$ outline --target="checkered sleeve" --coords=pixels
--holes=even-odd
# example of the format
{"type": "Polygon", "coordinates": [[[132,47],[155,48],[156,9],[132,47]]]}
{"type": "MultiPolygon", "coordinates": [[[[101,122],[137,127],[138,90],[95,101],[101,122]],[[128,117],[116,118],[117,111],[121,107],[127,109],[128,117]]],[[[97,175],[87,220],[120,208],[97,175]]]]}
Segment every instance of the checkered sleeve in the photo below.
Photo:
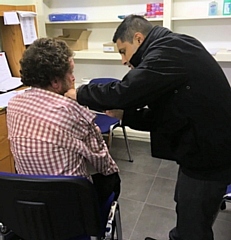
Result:
{"type": "Polygon", "coordinates": [[[119,171],[118,167],[114,160],[112,158],[110,154],[106,144],[101,134],[98,130],[96,125],[92,122],[89,126],[89,133],[87,137],[85,142],[86,146],[89,150],[87,156],[86,156],[89,162],[94,166],[97,171],[105,175],[108,175],[119,171]]]}
{"type": "MultiPolygon", "coordinates": [[[[111,174],[115,172],[119,172],[119,168],[115,162],[112,158],[110,154],[106,144],[99,130],[94,122],[95,115],[94,115],[88,110],[84,108],[78,107],[81,112],[79,111],[79,112],[84,120],[87,120],[82,122],[82,129],[85,128],[85,134],[84,139],[81,140],[81,145],[82,145],[80,154],[84,157],[86,161],[90,162],[90,164],[94,167],[96,171],[103,174],[103,175],[107,175],[111,174]]],[[[80,124],[80,121],[77,123],[80,124]]]]}

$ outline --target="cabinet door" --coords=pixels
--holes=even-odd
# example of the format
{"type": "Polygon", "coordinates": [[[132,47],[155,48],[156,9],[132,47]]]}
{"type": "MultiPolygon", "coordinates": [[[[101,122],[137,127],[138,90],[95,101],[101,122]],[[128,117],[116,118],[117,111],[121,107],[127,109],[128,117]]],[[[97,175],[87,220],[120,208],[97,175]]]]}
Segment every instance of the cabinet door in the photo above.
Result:
{"type": "Polygon", "coordinates": [[[9,151],[9,142],[7,138],[2,138],[4,139],[0,140],[0,160],[8,156],[9,156],[10,152],[9,151]]]}
{"type": "Polygon", "coordinates": [[[8,139],[7,134],[6,114],[6,112],[5,111],[1,111],[0,114],[0,171],[9,172],[15,172],[14,170],[14,166],[13,161],[11,158],[10,148],[8,139]]]}
{"type": "Polygon", "coordinates": [[[0,160],[0,171],[5,172],[15,172],[13,171],[12,170],[11,164],[11,160],[10,156],[5,157],[7,158],[1,159],[0,160]]]}

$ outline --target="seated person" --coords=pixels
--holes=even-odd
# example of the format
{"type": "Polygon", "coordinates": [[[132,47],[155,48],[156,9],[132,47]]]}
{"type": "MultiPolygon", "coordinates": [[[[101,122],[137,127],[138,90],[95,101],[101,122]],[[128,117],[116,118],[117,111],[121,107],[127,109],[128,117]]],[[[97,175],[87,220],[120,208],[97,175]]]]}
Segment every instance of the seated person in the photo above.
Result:
{"type": "Polygon", "coordinates": [[[73,73],[74,69],[73,51],[68,47],[64,41],[46,38],[42,38],[36,40],[24,53],[20,61],[21,69],[21,80],[24,85],[31,86],[31,89],[25,91],[24,93],[17,95],[10,100],[7,110],[7,122],[11,149],[15,162],[16,171],[20,174],[59,175],[73,175],[85,177],[94,182],[96,188],[100,193],[101,200],[109,196],[112,191],[114,191],[117,199],[120,191],[120,179],[118,174],[119,170],[117,165],[110,155],[99,129],[94,122],[95,115],[87,109],[81,106],[76,102],[64,96],[64,93],[71,89],[74,84],[75,78],[73,73]],[[87,163],[89,163],[94,167],[98,174],[91,176],[87,168],[87,163]]]}

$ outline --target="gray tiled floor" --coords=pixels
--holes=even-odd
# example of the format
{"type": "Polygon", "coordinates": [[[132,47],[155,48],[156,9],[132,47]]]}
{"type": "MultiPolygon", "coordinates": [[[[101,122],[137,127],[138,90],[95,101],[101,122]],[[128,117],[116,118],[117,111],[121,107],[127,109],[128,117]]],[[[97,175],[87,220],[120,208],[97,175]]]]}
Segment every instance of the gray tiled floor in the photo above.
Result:
{"type": "MultiPolygon", "coordinates": [[[[173,199],[174,190],[177,176],[178,167],[175,162],[150,157],[150,147],[148,142],[129,140],[134,163],[127,162],[127,155],[124,140],[119,138],[114,138],[111,150],[111,154],[118,164],[120,168],[120,174],[122,181],[122,191],[120,196],[120,200],[123,234],[123,240],[143,240],[147,236],[154,237],[163,240],[168,240],[168,231],[175,226],[176,215],[174,210],[175,206],[173,199]]],[[[231,240],[231,204],[227,206],[227,210],[220,212],[214,225],[214,230],[215,240],[231,240]]]]}

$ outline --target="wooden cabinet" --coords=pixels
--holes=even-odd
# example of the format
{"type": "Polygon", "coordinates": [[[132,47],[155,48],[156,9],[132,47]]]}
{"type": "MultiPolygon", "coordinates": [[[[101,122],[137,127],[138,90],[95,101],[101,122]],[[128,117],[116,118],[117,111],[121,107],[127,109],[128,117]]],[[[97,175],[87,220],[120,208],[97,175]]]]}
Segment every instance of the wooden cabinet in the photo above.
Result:
{"type": "MultiPolygon", "coordinates": [[[[20,68],[19,60],[21,59],[22,55],[26,48],[24,44],[20,25],[4,25],[3,13],[7,11],[31,11],[35,12],[35,5],[0,5],[0,34],[2,46],[2,50],[6,52],[7,59],[13,76],[18,77],[20,76],[19,70],[20,68]]],[[[6,120],[6,110],[0,110],[0,171],[9,172],[15,172],[14,162],[13,157],[10,151],[10,145],[8,139],[8,134],[6,120]]],[[[35,21],[36,29],[37,25],[35,21]]]]}
{"type": "Polygon", "coordinates": [[[10,151],[10,146],[8,138],[8,134],[6,120],[6,112],[7,111],[3,110],[1,111],[0,112],[0,171],[6,172],[10,172],[14,173],[15,171],[13,158],[10,151]]]}
{"type": "Polygon", "coordinates": [[[5,51],[12,74],[15,78],[20,76],[19,70],[20,68],[19,61],[21,58],[23,53],[26,48],[26,46],[24,46],[21,29],[20,25],[4,25],[3,13],[6,11],[31,11],[35,12],[35,6],[33,5],[20,6],[8,5],[0,5],[0,34],[2,46],[2,50],[5,51]]]}

